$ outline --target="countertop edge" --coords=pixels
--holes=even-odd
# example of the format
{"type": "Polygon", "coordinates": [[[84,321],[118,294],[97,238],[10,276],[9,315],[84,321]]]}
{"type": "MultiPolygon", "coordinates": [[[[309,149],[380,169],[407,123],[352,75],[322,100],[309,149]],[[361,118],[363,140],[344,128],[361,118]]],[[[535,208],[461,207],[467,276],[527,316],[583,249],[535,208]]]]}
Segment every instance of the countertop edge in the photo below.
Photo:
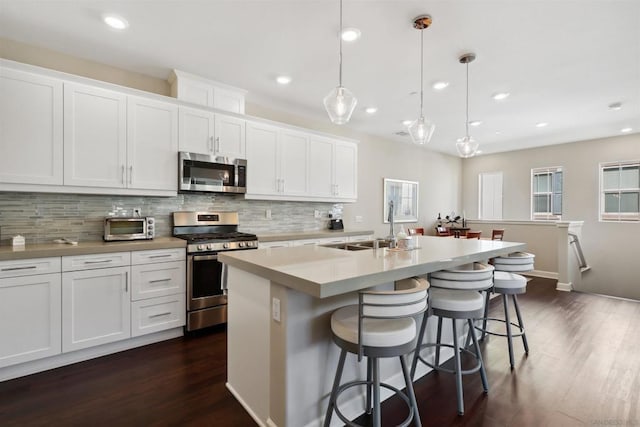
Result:
{"type": "Polygon", "coordinates": [[[347,237],[361,235],[374,235],[374,230],[356,230],[352,231],[338,230],[316,230],[314,231],[305,231],[295,232],[277,233],[257,234],[259,242],[272,242],[292,240],[298,240],[318,238],[347,237]]]}
{"type": "Polygon", "coordinates": [[[56,243],[46,244],[28,244],[22,248],[15,248],[11,246],[0,246],[0,261],[18,260],[23,259],[95,254],[106,253],[136,251],[147,250],[181,248],[186,248],[186,241],[181,239],[170,237],[161,237],[151,240],[141,240],[135,241],[113,242],[93,241],[81,242],[77,245],[61,244],[56,243]]]}

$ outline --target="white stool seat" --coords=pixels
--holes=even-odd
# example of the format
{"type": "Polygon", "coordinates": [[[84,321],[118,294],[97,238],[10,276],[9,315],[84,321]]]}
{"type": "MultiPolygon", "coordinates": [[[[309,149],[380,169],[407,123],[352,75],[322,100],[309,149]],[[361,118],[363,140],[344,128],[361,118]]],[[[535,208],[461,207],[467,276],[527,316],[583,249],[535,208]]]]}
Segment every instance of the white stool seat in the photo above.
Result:
{"type": "Polygon", "coordinates": [[[450,269],[438,271],[431,273],[431,278],[435,278],[447,280],[464,281],[474,281],[492,278],[494,267],[491,265],[476,262],[474,263],[467,264],[450,269]]]}
{"type": "Polygon", "coordinates": [[[534,263],[522,264],[503,264],[495,263],[496,271],[519,272],[526,272],[534,270],[534,263]]]}
{"type": "Polygon", "coordinates": [[[494,287],[497,289],[516,289],[525,288],[527,284],[527,279],[523,276],[509,272],[501,271],[496,271],[494,275],[494,287]]]}
{"type": "Polygon", "coordinates": [[[430,294],[430,303],[432,308],[441,310],[445,310],[455,312],[469,312],[482,309],[484,304],[483,299],[480,293],[473,291],[463,291],[447,289],[436,288],[432,286],[430,294]]]}
{"type": "MultiPolygon", "coordinates": [[[[362,342],[363,346],[376,347],[390,347],[399,346],[412,341],[416,336],[416,327],[414,319],[410,317],[396,319],[383,319],[367,318],[363,319],[362,342]]],[[[358,344],[358,329],[359,309],[358,305],[351,305],[339,309],[334,312],[331,317],[331,328],[334,334],[341,339],[351,343],[358,344]]]]}
{"type": "Polygon", "coordinates": [[[493,259],[494,265],[497,263],[502,264],[534,264],[535,255],[530,253],[522,252],[515,252],[504,256],[497,257],[493,259]]]}
{"type": "Polygon", "coordinates": [[[458,290],[483,290],[491,288],[493,286],[493,282],[491,278],[480,280],[467,280],[461,281],[455,280],[446,280],[438,278],[430,277],[432,287],[436,288],[458,290]]]}

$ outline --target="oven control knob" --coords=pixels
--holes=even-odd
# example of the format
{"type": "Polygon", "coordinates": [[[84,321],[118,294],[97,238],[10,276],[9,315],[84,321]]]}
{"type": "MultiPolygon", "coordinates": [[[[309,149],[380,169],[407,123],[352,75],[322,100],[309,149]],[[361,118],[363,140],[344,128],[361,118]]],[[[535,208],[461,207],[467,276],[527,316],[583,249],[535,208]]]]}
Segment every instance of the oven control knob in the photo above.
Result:
{"type": "Polygon", "coordinates": [[[239,242],[239,247],[245,247],[245,242],[239,242]]]}
{"type": "Polygon", "coordinates": [[[200,244],[200,245],[197,246],[198,251],[199,250],[203,250],[205,249],[205,245],[200,244]]]}
{"type": "Polygon", "coordinates": [[[229,243],[223,243],[223,248],[227,249],[228,247],[229,249],[229,243]]]}
{"type": "Polygon", "coordinates": [[[207,247],[207,249],[212,250],[214,246],[213,244],[208,244],[207,247]]]}

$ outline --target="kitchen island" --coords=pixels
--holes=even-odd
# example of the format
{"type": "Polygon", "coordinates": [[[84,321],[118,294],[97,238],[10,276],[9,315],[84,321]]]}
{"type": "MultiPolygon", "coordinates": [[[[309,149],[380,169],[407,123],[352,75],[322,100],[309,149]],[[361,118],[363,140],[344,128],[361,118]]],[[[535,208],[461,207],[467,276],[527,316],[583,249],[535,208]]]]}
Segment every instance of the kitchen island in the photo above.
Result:
{"type": "MultiPolygon", "coordinates": [[[[352,251],[316,246],[312,246],[228,252],[219,254],[219,260],[228,266],[228,369],[227,386],[259,425],[285,427],[320,426],[325,412],[339,353],[338,348],[331,341],[330,316],[335,309],[357,302],[357,291],[372,287],[391,288],[394,281],[525,249],[523,243],[416,236],[417,249],[405,251],[386,249],[352,251]]],[[[396,360],[383,360],[380,368],[383,381],[402,388],[403,381],[396,360]]],[[[346,416],[357,417],[362,409],[362,394],[352,393],[341,398],[341,407],[346,416]]],[[[358,364],[356,357],[347,357],[343,381],[358,377],[363,378],[365,363],[358,364]]],[[[428,372],[423,365],[417,372],[418,377],[428,372]]],[[[332,425],[340,424],[335,416],[332,425]]]]}

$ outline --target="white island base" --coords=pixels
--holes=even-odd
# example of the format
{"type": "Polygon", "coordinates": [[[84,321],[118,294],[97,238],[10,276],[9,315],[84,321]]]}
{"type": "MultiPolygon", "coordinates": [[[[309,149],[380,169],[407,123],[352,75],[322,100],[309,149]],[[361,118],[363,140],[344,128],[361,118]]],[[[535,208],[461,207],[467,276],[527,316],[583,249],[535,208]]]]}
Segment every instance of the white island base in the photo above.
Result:
{"type": "MultiPolygon", "coordinates": [[[[228,265],[228,372],[227,387],[259,425],[285,427],[322,426],[340,350],[331,340],[330,317],[333,311],[346,305],[357,303],[357,290],[374,286],[392,288],[393,281],[523,249],[525,245],[518,243],[421,237],[418,242],[422,249],[405,252],[395,252],[387,250],[350,252],[320,247],[284,248],[230,252],[219,259],[228,265]]],[[[363,412],[364,392],[363,388],[343,394],[339,402],[342,412],[351,419],[363,412]]],[[[381,360],[381,381],[403,389],[404,383],[397,359],[381,360]]],[[[348,355],[342,382],[366,377],[366,362],[358,363],[355,355],[348,355]]],[[[435,341],[435,320],[427,332],[427,341],[435,341]]],[[[420,363],[416,377],[426,374],[429,369],[420,363]]],[[[450,329],[444,327],[443,338],[451,340],[450,329]]],[[[442,361],[452,356],[452,350],[442,352],[442,361]]],[[[333,417],[331,425],[343,425],[337,417],[333,417]]],[[[392,393],[383,388],[382,400],[392,393]]]]}

